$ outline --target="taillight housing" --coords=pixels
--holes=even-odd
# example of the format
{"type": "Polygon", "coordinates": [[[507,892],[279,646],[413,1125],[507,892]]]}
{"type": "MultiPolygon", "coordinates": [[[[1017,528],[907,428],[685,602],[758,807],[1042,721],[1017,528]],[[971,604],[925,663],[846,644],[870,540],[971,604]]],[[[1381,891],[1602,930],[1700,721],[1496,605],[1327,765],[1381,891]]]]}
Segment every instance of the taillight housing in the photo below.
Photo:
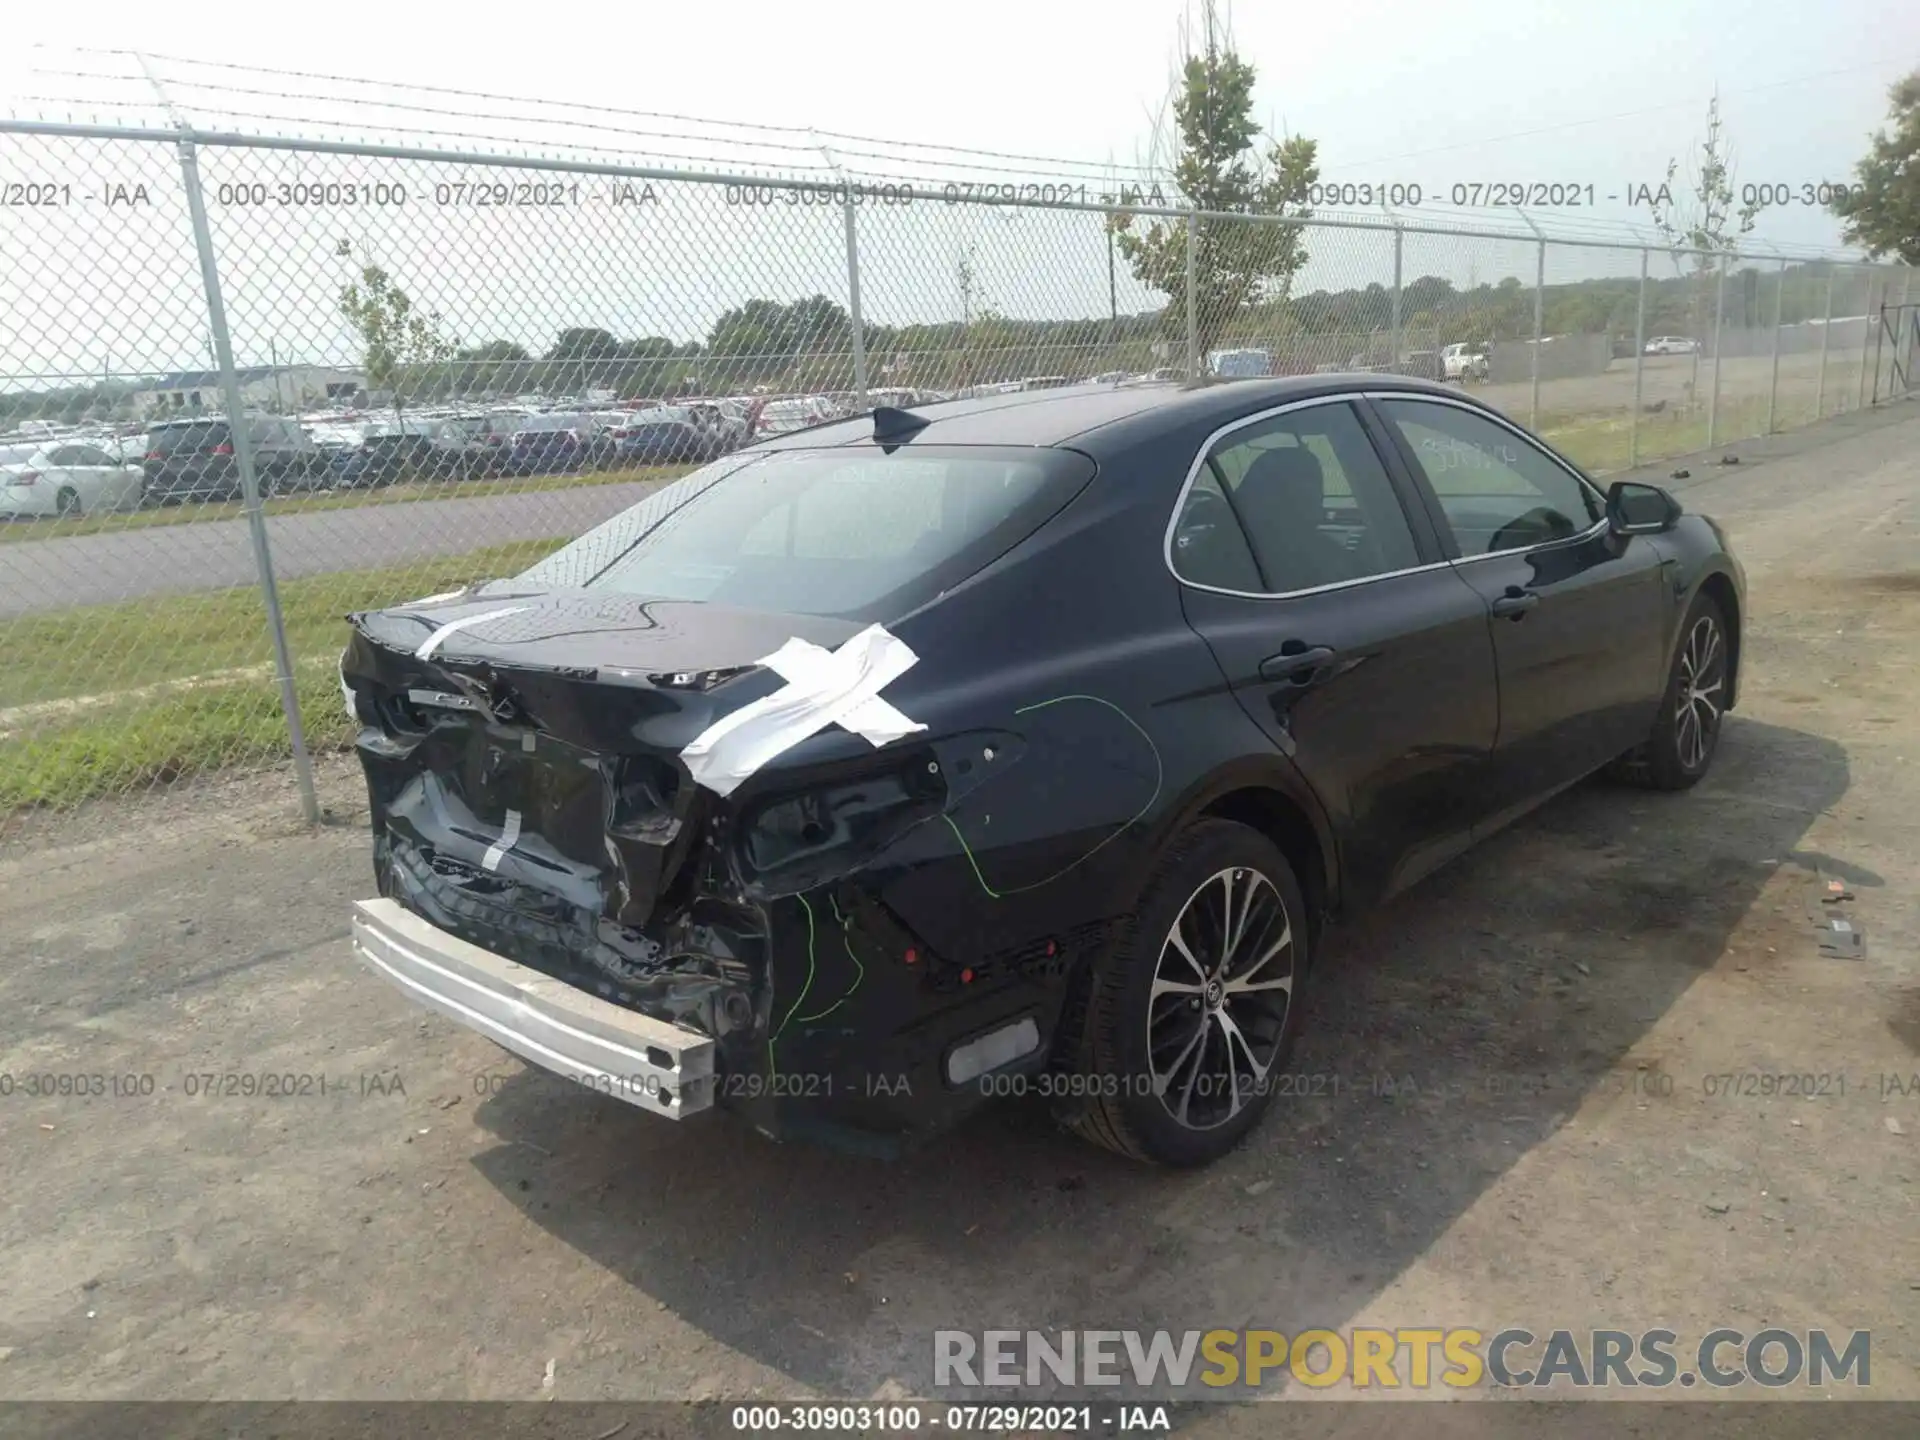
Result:
{"type": "Polygon", "coordinates": [[[40,473],[28,470],[20,472],[8,481],[9,484],[22,487],[29,487],[36,483],[41,477],[40,473]]]}
{"type": "Polygon", "coordinates": [[[234,454],[232,443],[224,442],[214,446],[211,453],[215,455],[224,456],[230,456],[234,454]]]}
{"type": "Polygon", "coordinates": [[[158,450],[150,450],[144,455],[144,460],[150,462],[159,462],[165,460],[165,452],[158,450]]]}

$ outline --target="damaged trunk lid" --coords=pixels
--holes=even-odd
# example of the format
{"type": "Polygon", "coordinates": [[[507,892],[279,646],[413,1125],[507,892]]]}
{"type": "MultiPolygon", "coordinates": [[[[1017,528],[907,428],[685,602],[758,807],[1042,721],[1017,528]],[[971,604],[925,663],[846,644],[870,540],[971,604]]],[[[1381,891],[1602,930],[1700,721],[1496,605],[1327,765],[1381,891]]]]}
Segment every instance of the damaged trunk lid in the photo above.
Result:
{"type": "Polygon", "coordinates": [[[508,586],[357,616],[341,672],[387,863],[434,874],[382,875],[383,886],[444,882],[476,902],[494,894],[521,921],[575,924],[585,916],[634,930],[660,917],[719,798],[692,784],[679,752],[717,720],[782,683],[755,663],[795,636],[832,649],[862,628],[856,622],[581,590],[517,591],[508,586]]]}

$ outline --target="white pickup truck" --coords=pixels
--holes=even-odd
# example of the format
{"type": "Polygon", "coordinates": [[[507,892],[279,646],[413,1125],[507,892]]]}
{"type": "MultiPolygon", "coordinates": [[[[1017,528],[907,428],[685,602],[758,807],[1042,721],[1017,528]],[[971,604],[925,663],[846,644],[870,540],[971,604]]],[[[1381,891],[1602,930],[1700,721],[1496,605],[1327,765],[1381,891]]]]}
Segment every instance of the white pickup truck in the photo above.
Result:
{"type": "Polygon", "coordinates": [[[1485,381],[1489,373],[1489,359],[1483,348],[1463,342],[1445,346],[1441,353],[1444,379],[1448,381],[1485,381]]]}

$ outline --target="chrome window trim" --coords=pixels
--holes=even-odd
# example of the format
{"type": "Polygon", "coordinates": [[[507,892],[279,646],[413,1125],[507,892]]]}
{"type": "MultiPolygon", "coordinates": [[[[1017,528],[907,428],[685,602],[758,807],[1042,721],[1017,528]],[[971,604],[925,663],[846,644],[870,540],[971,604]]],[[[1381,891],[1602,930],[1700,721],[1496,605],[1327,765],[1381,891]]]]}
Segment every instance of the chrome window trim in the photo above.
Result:
{"type": "MultiPolygon", "coordinates": [[[[1489,420],[1510,431],[1571,476],[1585,493],[1598,504],[1602,518],[1583,534],[1548,543],[1559,544],[1571,540],[1588,538],[1607,523],[1605,519],[1606,501],[1604,493],[1571,463],[1556,453],[1542,440],[1497,412],[1456,398],[1411,391],[1370,391],[1363,394],[1368,401],[1410,400],[1463,410],[1489,420]]],[[[1512,551],[1495,551],[1488,555],[1508,554],[1512,551]]],[[[1489,556],[1462,557],[1475,560],[1489,556]]]]}
{"type": "Polygon", "coordinates": [[[1288,402],[1234,420],[1213,431],[1203,440],[1176,497],[1163,538],[1163,560],[1177,584],[1202,591],[1241,598],[1267,600],[1321,594],[1408,575],[1448,568],[1452,562],[1443,560],[1309,588],[1277,592],[1249,592],[1192,581],[1180,575],[1174,563],[1172,544],[1190,490],[1219,440],[1239,430],[1294,411],[1336,404],[1350,405],[1365,394],[1359,391],[1345,391],[1334,394],[1315,396],[1288,402]]]}
{"type": "Polygon", "coordinates": [[[1586,477],[1528,433],[1494,411],[1448,396],[1401,390],[1367,391],[1355,390],[1295,400],[1245,416],[1219,427],[1203,440],[1179,490],[1163,538],[1163,561],[1178,585],[1210,593],[1248,599],[1273,600],[1330,593],[1380,581],[1587,542],[1607,529],[1605,515],[1585,532],[1541,544],[1428,563],[1314,587],[1278,592],[1249,592],[1192,581],[1180,575],[1173,561],[1172,542],[1189,493],[1217,442],[1236,431],[1291,412],[1335,404],[1351,404],[1356,400],[1413,399],[1460,409],[1485,417],[1514,432],[1571,474],[1584,491],[1599,499],[1604,513],[1604,497],[1586,477]]]}

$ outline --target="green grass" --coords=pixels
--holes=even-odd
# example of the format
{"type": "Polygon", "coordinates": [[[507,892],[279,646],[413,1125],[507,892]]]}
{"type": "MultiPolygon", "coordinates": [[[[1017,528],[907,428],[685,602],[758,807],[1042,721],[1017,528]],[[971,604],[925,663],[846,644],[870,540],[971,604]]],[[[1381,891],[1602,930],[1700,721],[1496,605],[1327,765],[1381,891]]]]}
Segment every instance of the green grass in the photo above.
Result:
{"type": "MultiPolygon", "coordinates": [[[[5,627],[10,657],[0,689],[0,816],[32,806],[64,808],[101,795],[131,793],[218,768],[282,761],[290,752],[259,592],[244,588],[20,617],[5,627]]],[[[342,617],[351,610],[389,605],[477,580],[514,574],[566,542],[561,538],[524,541],[397,567],[331,574],[286,582],[280,589],[308,743],[316,753],[345,748],[352,738],[339,698],[336,663],[347,633],[342,617]]]]}
{"type": "MultiPolygon", "coordinates": [[[[1563,454],[1591,472],[1601,474],[1632,469],[1632,441],[1629,416],[1612,414],[1604,417],[1543,417],[1538,433],[1563,454]]],[[[1638,463],[1642,465],[1707,447],[1707,421],[1704,411],[1692,416],[1672,412],[1642,416],[1638,433],[1638,463]]],[[[1729,416],[1722,415],[1719,427],[1723,438],[1730,438],[1729,416]]]]}
{"type": "MultiPolygon", "coordinates": [[[[666,481],[690,472],[692,465],[631,468],[617,471],[469,481],[445,480],[405,481],[381,488],[283,496],[263,502],[263,511],[270,517],[381,505],[510,494],[524,494],[639,481],[666,481]]],[[[246,511],[241,501],[184,504],[119,513],[89,515],[72,520],[47,518],[0,524],[0,544],[242,518],[246,511]]]]}

